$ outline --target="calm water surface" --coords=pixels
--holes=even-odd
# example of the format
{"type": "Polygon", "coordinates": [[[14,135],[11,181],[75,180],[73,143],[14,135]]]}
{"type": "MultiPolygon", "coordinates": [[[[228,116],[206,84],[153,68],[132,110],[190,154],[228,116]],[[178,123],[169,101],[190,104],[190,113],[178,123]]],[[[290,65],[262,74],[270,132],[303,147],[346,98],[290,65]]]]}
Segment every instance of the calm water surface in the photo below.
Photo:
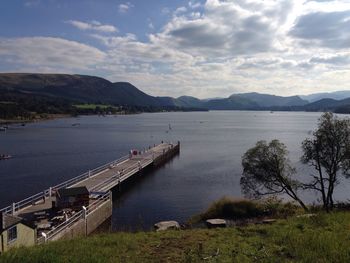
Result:
{"type": "MultiPolygon", "coordinates": [[[[269,140],[277,138],[286,144],[290,152],[290,158],[298,168],[299,177],[306,177],[312,170],[299,163],[301,152],[300,144],[316,126],[320,113],[288,112],[273,112],[214,111],[209,112],[175,113],[158,113],[122,116],[99,117],[95,116],[61,119],[28,125],[24,127],[14,126],[6,132],[0,132],[0,153],[6,153],[16,156],[12,160],[0,161],[0,206],[2,207],[16,201],[112,160],[127,154],[130,149],[147,147],[161,141],[181,141],[181,154],[161,168],[151,172],[145,177],[129,187],[115,200],[112,221],[115,229],[126,229],[138,227],[149,228],[153,223],[163,220],[176,220],[183,222],[191,216],[202,211],[213,201],[225,195],[240,197],[241,193],[239,182],[242,170],[241,165],[241,157],[247,149],[253,146],[257,140],[269,140]],[[71,126],[77,121],[81,126],[71,126]],[[170,123],[173,130],[167,132],[170,123]]],[[[338,201],[347,199],[350,188],[347,182],[339,187],[338,201]]],[[[314,199],[313,193],[304,194],[304,198],[310,201],[314,199]]]]}

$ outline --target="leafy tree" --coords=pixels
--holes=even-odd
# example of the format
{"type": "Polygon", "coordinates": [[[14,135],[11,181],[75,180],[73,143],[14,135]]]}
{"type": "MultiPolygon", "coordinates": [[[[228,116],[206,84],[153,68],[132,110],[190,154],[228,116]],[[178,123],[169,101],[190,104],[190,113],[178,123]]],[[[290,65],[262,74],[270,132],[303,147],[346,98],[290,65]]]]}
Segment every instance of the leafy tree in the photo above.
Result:
{"type": "Polygon", "coordinates": [[[260,198],[265,195],[271,195],[286,194],[296,201],[306,210],[308,209],[301,199],[297,196],[297,191],[301,186],[300,182],[292,178],[295,173],[296,173],[295,168],[292,167],[288,158],[288,152],[286,146],[278,140],[272,140],[268,145],[266,141],[258,141],[255,146],[247,151],[242,158],[243,174],[240,181],[244,195],[260,198]]]}
{"type": "Polygon", "coordinates": [[[309,184],[305,184],[305,189],[311,189],[320,192],[324,208],[328,211],[334,207],[334,202],[333,198],[335,186],[339,184],[339,176],[350,176],[350,119],[340,119],[331,113],[324,113],[319,120],[318,127],[311,138],[306,139],[302,144],[303,153],[304,153],[301,159],[304,163],[308,163],[315,168],[316,174],[311,175],[313,179],[309,184]]]}

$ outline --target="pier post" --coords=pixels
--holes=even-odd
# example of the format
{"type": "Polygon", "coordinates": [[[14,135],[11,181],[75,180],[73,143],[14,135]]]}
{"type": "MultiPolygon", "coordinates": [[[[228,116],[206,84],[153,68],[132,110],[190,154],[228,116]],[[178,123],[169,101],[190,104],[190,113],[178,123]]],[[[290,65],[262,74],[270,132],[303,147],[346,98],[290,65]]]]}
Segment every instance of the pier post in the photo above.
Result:
{"type": "Polygon", "coordinates": [[[49,187],[49,197],[52,197],[52,187],[49,187]]]}
{"type": "Polygon", "coordinates": [[[91,171],[89,169],[88,174],[89,179],[91,175],[91,171]]]}
{"type": "Polygon", "coordinates": [[[42,232],[41,234],[44,238],[44,243],[47,243],[47,237],[46,233],[42,232]]]}
{"type": "Polygon", "coordinates": [[[83,212],[82,216],[83,216],[85,227],[85,235],[86,237],[88,233],[87,228],[87,208],[84,206],[82,206],[83,212]]]}
{"type": "Polygon", "coordinates": [[[16,214],[15,213],[15,209],[16,205],[14,202],[12,205],[12,215],[16,214]]]}

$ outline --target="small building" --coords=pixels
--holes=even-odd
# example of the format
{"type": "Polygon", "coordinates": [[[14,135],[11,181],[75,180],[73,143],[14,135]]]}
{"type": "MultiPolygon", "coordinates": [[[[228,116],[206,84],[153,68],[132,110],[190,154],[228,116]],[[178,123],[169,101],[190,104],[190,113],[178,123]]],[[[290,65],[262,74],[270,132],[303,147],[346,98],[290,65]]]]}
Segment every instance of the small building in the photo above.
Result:
{"type": "Polygon", "coordinates": [[[59,189],[56,194],[56,207],[60,209],[67,208],[77,209],[81,209],[82,206],[88,206],[89,204],[89,193],[88,189],[84,186],[85,187],[78,187],[59,189]]]}
{"type": "Polygon", "coordinates": [[[12,248],[22,246],[30,246],[35,245],[36,241],[36,231],[35,227],[29,224],[19,217],[7,214],[0,213],[0,254],[12,248]]]}

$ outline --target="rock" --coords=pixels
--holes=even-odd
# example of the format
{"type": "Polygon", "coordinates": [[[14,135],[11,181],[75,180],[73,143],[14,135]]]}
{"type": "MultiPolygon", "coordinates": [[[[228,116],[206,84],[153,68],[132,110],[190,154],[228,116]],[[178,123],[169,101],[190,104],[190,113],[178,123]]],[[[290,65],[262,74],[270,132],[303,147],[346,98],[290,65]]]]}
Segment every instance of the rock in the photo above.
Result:
{"type": "Polygon", "coordinates": [[[227,224],[226,220],[222,219],[209,219],[205,221],[207,222],[206,223],[208,227],[208,228],[225,227],[227,226],[227,224]]]}
{"type": "Polygon", "coordinates": [[[271,224],[276,222],[278,220],[274,219],[266,219],[262,220],[262,223],[265,224],[271,224]]]}
{"type": "Polygon", "coordinates": [[[179,230],[180,228],[180,226],[178,222],[176,221],[162,221],[157,223],[153,226],[155,227],[156,231],[173,230],[179,230]]]}
{"type": "Polygon", "coordinates": [[[310,213],[308,214],[306,214],[298,215],[297,218],[310,218],[316,216],[316,214],[310,213]]]}

